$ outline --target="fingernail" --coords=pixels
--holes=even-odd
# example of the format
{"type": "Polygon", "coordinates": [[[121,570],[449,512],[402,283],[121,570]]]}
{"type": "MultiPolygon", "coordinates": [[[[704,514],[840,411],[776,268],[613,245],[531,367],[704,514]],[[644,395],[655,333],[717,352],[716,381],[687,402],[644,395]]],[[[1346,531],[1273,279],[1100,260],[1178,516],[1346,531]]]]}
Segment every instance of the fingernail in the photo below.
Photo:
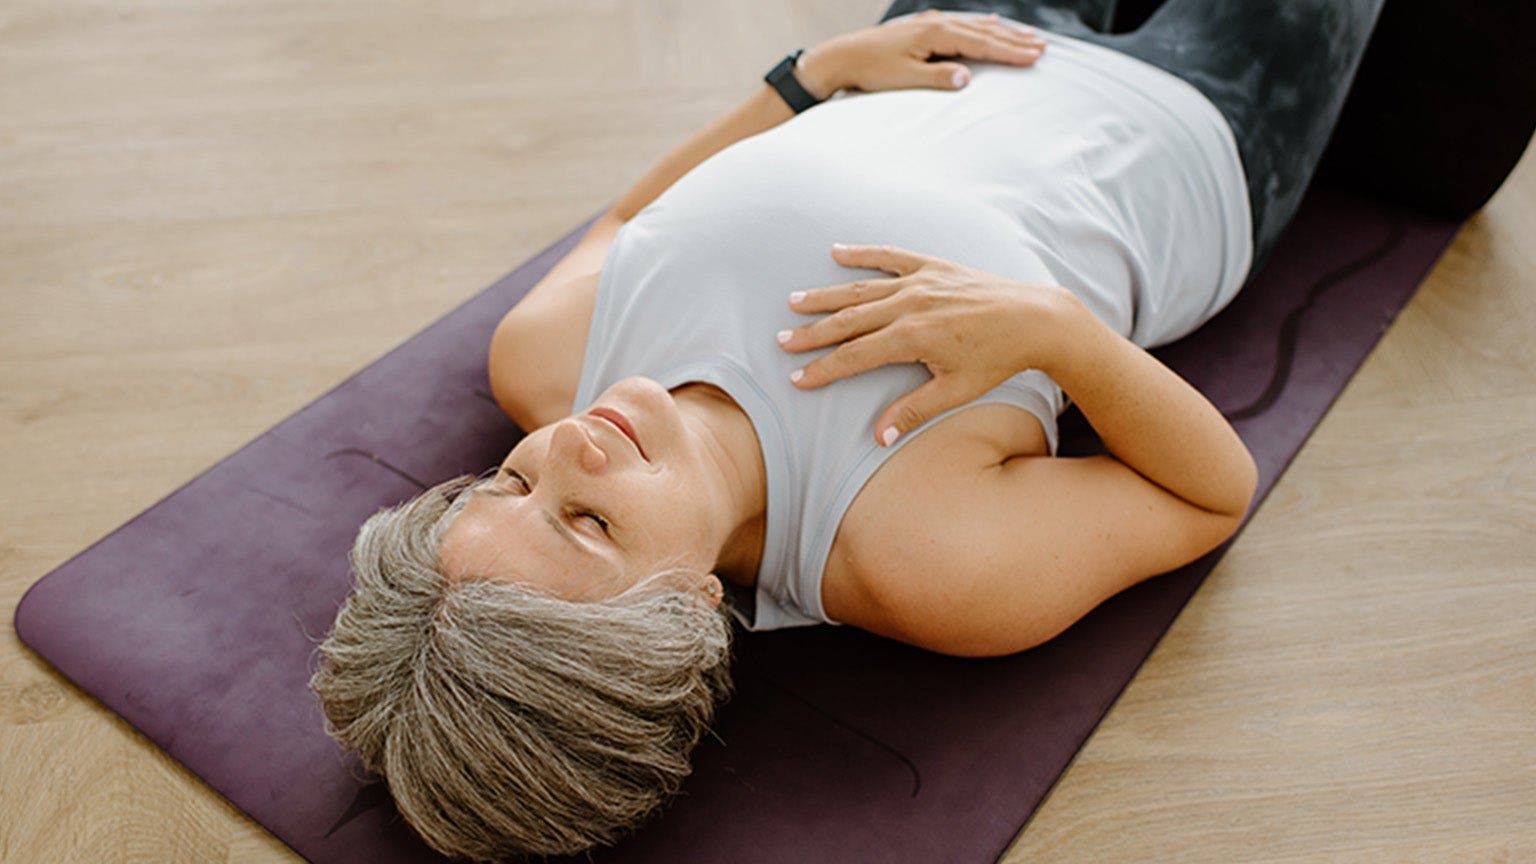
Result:
{"type": "Polygon", "coordinates": [[[844,244],[838,243],[834,243],[831,248],[835,251],[845,251],[848,247],[844,244]]]}
{"type": "Polygon", "coordinates": [[[896,439],[899,435],[897,428],[894,426],[889,426],[884,431],[881,436],[885,446],[889,447],[896,439]]]}
{"type": "Polygon", "coordinates": [[[799,369],[795,369],[789,376],[792,382],[797,383],[803,376],[803,370],[799,369]]]}
{"type": "Polygon", "coordinates": [[[805,298],[807,292],[801,291],[794,291],[789,296],[789,303],[793,305],[802,302],[805,298]]]}
{"type": "Polygon", "coordinates": [[[963,86],[966,80],[966,74],[964,70],[956,70],[952,77],[953,86],[957,88],[963,86]]]}
{"type": "Polygon", "coordinates": [[[791,330],[787,329],[778,332],[776,338],[781,345],[787,343],[791,337],[791,330]]]}

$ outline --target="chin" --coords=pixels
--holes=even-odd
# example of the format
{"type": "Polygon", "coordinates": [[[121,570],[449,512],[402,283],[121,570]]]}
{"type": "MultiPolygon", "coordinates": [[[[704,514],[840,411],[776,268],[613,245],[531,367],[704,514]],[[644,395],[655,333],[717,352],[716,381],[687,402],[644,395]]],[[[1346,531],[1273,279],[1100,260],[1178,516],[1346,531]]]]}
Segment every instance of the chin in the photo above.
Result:
{"type": "Polygon", "coordinates": [[[618,380],[595,400],[594,404],[611,405],[622,410],[637,422],[642,422],[635,414],[653,415],[657,412],[668,409],[675,412],[676,404],[671,393],[656,381],[648,377],[636,375],[618,380]]]}
{"type": "Polygon", "coordinates": [[[684,432],[681,414],[672,393],[653,379],[638,374],[618,380],[593,401],[593,405],[610,406],[624,413],[629,419],[648,454],[653,458],[684,432]]]}

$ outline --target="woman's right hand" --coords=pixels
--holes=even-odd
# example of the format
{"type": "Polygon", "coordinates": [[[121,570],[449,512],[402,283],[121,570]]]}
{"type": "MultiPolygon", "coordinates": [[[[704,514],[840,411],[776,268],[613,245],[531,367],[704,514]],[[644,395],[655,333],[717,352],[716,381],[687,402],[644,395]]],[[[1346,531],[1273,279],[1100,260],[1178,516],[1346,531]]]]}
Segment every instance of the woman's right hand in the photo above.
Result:
{"type": "Polygon", "coordinates": [[[1034,29],[1006,23],[996,14],[983,16],[930,9],[836,36],[808,50],[803,57],[805,85],[814,97],[823,98],[845,87],[869,92],[920,87],[950,90],[961,88],[969,81],[969,69],[960,62],[930,61],[931,56],[962,57],[1020,66],[1030,66],[1042,55],[1046,42],[1034,29]]]}
{"type": "Polygon", "coordinates": [[[834,260],[843,266],[885,270],[898,278],[868,279],[809,290],[790,308],[806,314],[834,312],[789,332],[780,344],[786,351],[799,352],[841,343],[834,351],[807,364],[793,383],[806,390],[891,363],[916,362],[924,364],[934,377],[885,408],[874,427],[877,442],[884,446],[947,409],[970,402],[1022,370],[1044,366],[1068,347],[1060,342],[1070,316],[1085,311],[1079,299],[1065,288],[1021,282],[943,259],[889,246],[859,245],[833,249],[834,260]],[[896,436],[885,439],[892,427],[896,436]]]}

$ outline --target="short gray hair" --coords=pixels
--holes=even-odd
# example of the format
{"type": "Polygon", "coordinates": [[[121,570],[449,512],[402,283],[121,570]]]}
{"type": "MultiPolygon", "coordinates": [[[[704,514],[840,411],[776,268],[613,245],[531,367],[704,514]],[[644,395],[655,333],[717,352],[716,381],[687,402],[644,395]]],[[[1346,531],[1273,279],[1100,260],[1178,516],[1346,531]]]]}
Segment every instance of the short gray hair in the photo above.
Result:
{"type": "Polygon", "coordinates": [[[689,755],[713,719],[716,705],[732,693],[729,665],[732,634],[726,600],[714,608],[702,594],[670,579],[679,569],[660,572],[616,597],[586,603],[567,600],[523,586],[476,577],[450,582],[437,554],[444,531],[482,480],[464,474],[433,487],[415,498],[374,514],[361,526],[350,555],[355,583],[318,651],[325,657],[308,683],[321,702],[327,734],[358,752],[365,767],[383,776],[400,813],[431,847],[450,856],[489,861],[519,854],[566,854],[612,843],[660,810],[690,772],[689,755]]]}

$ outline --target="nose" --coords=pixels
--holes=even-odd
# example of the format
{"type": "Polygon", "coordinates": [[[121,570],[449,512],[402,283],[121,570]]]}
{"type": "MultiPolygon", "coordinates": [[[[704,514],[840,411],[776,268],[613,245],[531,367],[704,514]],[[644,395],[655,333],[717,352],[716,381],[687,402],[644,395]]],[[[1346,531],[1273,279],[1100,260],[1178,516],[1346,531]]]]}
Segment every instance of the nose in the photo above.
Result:
{"type": "Polygon", "coordinates": [[[607,454],[596,443],[589,431],[577,417],[571,416],[557,423],[552,434],[551,447],[554,453],[571,459],[583,469],[593,473],[603,470],[608,464],[607,454]]]}

